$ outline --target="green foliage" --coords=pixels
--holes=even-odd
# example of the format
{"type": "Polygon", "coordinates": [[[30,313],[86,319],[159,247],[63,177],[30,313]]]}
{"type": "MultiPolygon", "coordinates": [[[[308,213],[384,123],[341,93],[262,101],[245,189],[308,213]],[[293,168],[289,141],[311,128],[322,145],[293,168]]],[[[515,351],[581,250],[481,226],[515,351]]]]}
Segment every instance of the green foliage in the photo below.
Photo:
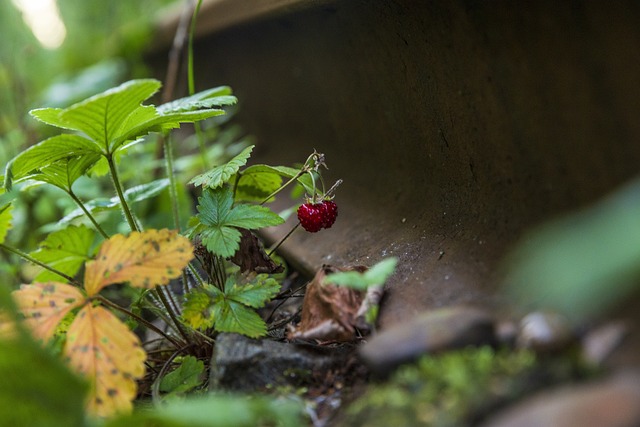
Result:
{"type": "Polygon", "coordinates": [[[224,257],[230,257],[235,253],[239,246],[241,234],[237,228],[256,229],[264,227],[278,225],[285,221],[267,207],[245,204],[238,204],[234,206],[233,194],[231,188],[227,186],[223,186],[215,190],[205,189],[199,200],[197,220],[193,225],[191,236],[199,235],[203,243],[211,253],[224,257]]]}
{"type": "Polygon", "coordinates": [[[222,165],[218,166],[203,174],[194,177],[189,183],[198,186],[207,187],[211,189],[215,189],[221,186],[229,180],[241,167],[245,165],[250,156],[252,151],[255,146],[252,145],[244,149],[243,151],[228,162],[222,165]]]}
{"type": "Polygon", "coordinates": [[[283,427],[295,427],[304,425],[302,405],[295,401],[262,397],[253,397],[225,394],[194,398],[181,401],[172,401],[152,411],[148,410],[140,410],[132,415],[118,418],[107,423],[105,427],[152,426],[157,427],[245,427],[277,425],[283,427]]]}
{"type": "Polygon", "coordinates": [[[182,394],[202,385],[205,378],[205,370],[204,363],[192,356],[186,356],[181,361],[180,365],[174,370],[162,378],[160,385],[160,391],[170,394],[169,396],[182,394]]]}
{"type": "Polygon", "coordinates": [[[362,273],[355,271],[333,273],[326,276],[325,283],[329,283],[357,289],[365,289],[372,286],[379,286],[383,285],[395,270],[398,260],[394,256],[381,261],[362,273]]]}
{"type": "Polygon", "coordinates": [[[351,424],[378,426],[400,425],[449,427],[472,424],[471,418],[495,404],[512,400],[522,393],[525,385],[536,365],[535,354],[525,350],[515,352],[511,350],[497,352],[489,347],[472,348],[446,353],[440,356],[424,356],[417,364],[401,367],[387,383],[372,388],[363,396],[348,407],[346,426],[351,424]]]}
{"type": "Polygon", "coordinates": [[[640,183],[636,181],[589,208],[545,224],[526,235],[507,260],[507,290],[518,302],[529,305],[533,302],[544,307],[557,309],[577,321],[593,318],[622,299],[637,286],[640,269],[640,183]]]}
{"type": "Polygon", "coordinates": [[[236,200],[257,201],[262,201],[267,197],[277,191],[282,185],[283,178],[288,179],[296,178],[296,182],[309,194],[313,194],[313,182],[308,173],[300,175],[300,169],[298,169],[282,166],[272,166],[260,164],[250,166],[239,173],[237,178],[236,193],[236,200]]]}
{"type": "Polygon", "coordinates": [[[187,295],[183,313],[184,320],[192,327],[203,330],[212,328],[220,332],[232,332],[239,333],[255,338],[266,334],[266,325],[254,309],[262,307],[280,291],[280,284],[274,279],[265,274],[259,274],[246,284],[239,284],[236,277],[228,277],[223,290],[210,285],[195,290],[187,295]]]}
{"type": "MultiPolygon", "coordinates": [[[[197,99],[190,102],[186,99],[178,100],[180,108],[160,108],[141,104],[160,88],[160,82],[152,79],[143,79],[130,81],[64,109],[58,108],[47,108],[32,110],[31,115],[44,123],[67,130],[77,131],[87,137],[76,134],[64,134],[52,137],[37,144],[15,157],[7,166],[5,176],[5,187],[10,189],[14,180],[30,178],[47,182],[52,180],[42,179],[47,170],[54,175],[50,168],[53,164],[59,167],[53,171],[68,170],[70,159],[83,159],[66,178],[76,178],[87,172],[100,155],[110,160],[116,151],[127,142],[129,147],[143,136],[152,132],[164,132],[177,127],[182,123],[191,123],[224,114],[224,110],[212,108],[201,109],[201,100],[197,99]]],[[[228,94],[219,104],[228,104],[228,94]]],[[[59,184],[59,176],[55,181],[59,184]]]]}
{"type": "Polygon", "coordinates": [[[12,206],[9,204],[0,208],[0,244],[4,243],[8,231],[11,227],[12,215],[12,206]]]}
{"type": "MultiPolygon", "coordinates": [[[[40,245],[39,249],[29,254],[34,258],[72,277],[77,273],[82,265],[91,258],[91,249],[94,239],[95,232],[84,226],[69,226],[71,227],[51,233],[40,245]]],[[[46,282],[50,281],[67,282],[64,278],[47,270],[42,270],[33,280],[37,282],[46,282]]]]}

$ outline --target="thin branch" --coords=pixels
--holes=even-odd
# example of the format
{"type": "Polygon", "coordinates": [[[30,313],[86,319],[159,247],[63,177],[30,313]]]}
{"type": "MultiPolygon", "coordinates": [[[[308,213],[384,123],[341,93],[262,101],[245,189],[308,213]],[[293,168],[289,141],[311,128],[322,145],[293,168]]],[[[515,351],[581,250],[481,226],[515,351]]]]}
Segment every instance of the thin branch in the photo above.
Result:
{"type": "Polygon", "coordinates": [[[118,175],[117,169],[112,154],[111,154],[106,157],[109,166],[111,178],[121,205],[122,210],[127,221],[132,231],[140,231],[139,227],[134,217],[124,196],[124,193],[118,175]]]}
{"type": "Polygon", "coordinates": [[[7,245],[3,243],[0,243],[0,248],[17,255],[28,261],[46,269],[47,270],[63,278],[73,285],[80,288],[82,287],[82,284],[78,282],[72,277],[42,262],[34,258],[28,254],[16,248],[7,245]]]}
{"type": "Polygon", "coordinates": [[[68,194],[80,208],[91,222],[94,226],[97,231],[102,235],[104,239],[109,239],[110,236],[106,233],[80,199],[76,195],[72,190],[67,191],[68,194]]]}

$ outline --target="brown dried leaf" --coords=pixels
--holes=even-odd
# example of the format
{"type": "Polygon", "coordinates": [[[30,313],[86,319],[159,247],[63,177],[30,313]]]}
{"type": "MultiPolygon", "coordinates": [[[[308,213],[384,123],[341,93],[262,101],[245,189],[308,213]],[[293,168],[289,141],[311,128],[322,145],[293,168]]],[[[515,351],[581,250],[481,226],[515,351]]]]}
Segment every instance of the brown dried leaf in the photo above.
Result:
{"type": "Polygon", "coordinates": [[[230,260],[235,264],[239,266],[242,272],[250,271],[254,271],[258,273],[265,273],[269,274],[280,273],[284,270],[283,266],[276,263],[267,255],[260,240],[249,230],[240,228],[241,236],[240,244],[239,248],[230,260]]]}
{"type": "Polygon", "coordinates": [[[104,243],[101,248],[96,260],[86,264],[85,287],[89,296],[95,295],[105,286],[116,283],[129,282],[133,287],[150,288],[166,284],[173,278],[180,276],[182,271],[193,257],[193,247],[188,238],[179,235],[176,231],[164,229],[160,230],[150,230],[142,232],[133,232],[128,236],[118,235],[114,236],[104,243]]]}
{"type": "Polygon", "coordinates": [[[340,271],[348,271],[355,270],[361,272],[365,271],[366,267],[356,266],[343,269],[325,265],[316,274],[314,278],[307,287],[302,307],[301,321],[295,329],[289,332],[288,339],[316,340],[322,342],[344,342],[356,340],[356,331],[362,303],[365,299],[365,291],[323,283],[326,275],[340,271]]]}
{"type": "Polygon", "coordinates": [[[35,337],[43,339],[45,341],[49,340],[53,335],[59,322],[74,308],[81,306],[85,302],[85,298],[81,291],[75,287],[67,284],[55,282],[49,282],[45,283],[35,283],[28,285],[22,285],[20,289],[12,292],[19,309],[25,317],[25,322],[31,330],[35,337]]]}
{"type": "Polygon", "coordinates": [[[87,305],[78,314],[68,330],[65,354],[74,370],[88,378],[91,384],[87,409],[93,414],[101,417],[130,412],[132,408],[132,402],[136,395],[137,387],[136,380],[144,376],[146,355],[137,336],[130,331],[128,327],[109,311],[102,307],[87,305]]]}

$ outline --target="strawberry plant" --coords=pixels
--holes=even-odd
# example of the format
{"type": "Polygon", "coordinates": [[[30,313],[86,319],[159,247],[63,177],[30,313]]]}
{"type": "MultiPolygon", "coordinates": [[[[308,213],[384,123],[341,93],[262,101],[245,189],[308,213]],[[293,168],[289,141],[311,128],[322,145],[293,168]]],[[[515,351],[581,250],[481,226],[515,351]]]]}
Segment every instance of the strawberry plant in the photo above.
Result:
{"type": "MultiPolygon", "coordinates": [[[[270,257],[281,242],[268,253],[253,233],[258,229],[283,224],[284,218],[267,207],[283,189],[293,185],[307,193],[306,202],[319,212],[318,229],[330,228],[337,218],[337,205],[332,200],[335,186],[325,192],[320,169],[325,164],[323,155],[314,151],[300,168],[247,164],[254,147],[245,145],[232,158],[209,169],[210,156],[204,145],[207,132],[198,127],[201,121],[223,115],[237,100],[226,85],[194,94],[192,70],[189,71],[190,95],[156,106],[145,102],[158,92],[162,83],[153,79],[134,79],[65,108],[40,108],[29,112],[35,120],[58,129],[62,132],[36,143],[6,162],[0,198],[0,248],[40,267],[31,282],[12,292],[14,302],[0,304],[0,349],[29,333],[47,348],[60,353],[66,364],[89,384],[85,404],[88,413],[102,418],[130,412],[141,380],[149,382],[155,400],[161,391],[174,396],[201,386],[203,374],[202,359],[210,356],[213,340],[218,332],[236,332],[252,337],[265,336],[268,327],[257,311],[278,294],[281,288],[276,276],[284,269],[270,257]],[[29,253],[4,241],[12,221],[12,201],[18,192],[28,193],[36,185],[44,185],[61,190],[78,209],[68,212],[34,250],[29,253]],[[156,147],[160,147],[167,176],[132,184],[144,168],[130,159],[156,135],[156,147]],[[195,125],[199,151],[198,159],[174,158],[175,143],[169,132],[187,122],[195,125]],[[173,224],[162,224],[161,229],[148,228],[149,222],[139,204],[168,193],[173,224]],[[195,215],[188,222],[188,230],[183,230],[179,197],[188,178],[199,194],[195,215]],[[89,201],[78,188],[89,182],[103,184],[101,176],[108,176],[111,192],[89,201]],[[160,345],[151,354],[138,327],[161,336],[160,345]],[[101,213],[119,209],[125,222],[107,226],[101,213]],[[191,171],[195,165],[208,169],[194,177],[176,176],[176,170],[191,171]],[[167,375],[175,360],[182,360],[180,368],[167,375]],[[158,327],[147,318],[154,316],[166,326],[158,327]]],[[[258,413],[278,414],[268,403],[257,402],[258,413]]],[[[285,239],[300,225],[310,232],[307,218],[298,214],[299,220],[285,239]]],[[[6,366],[0,350],[0,375],[6,366]]],[[[74,393],[81,393],[82,385],[74,386],[74,393]]],[[[26,337],[24,349],[34,344],[26,337]]]]}
{"type": "MultiPolygon", "coordinates": [[[[158,106],[141,104],[160,88],[159,81],[146,79],[131,81],[67,108],[34,109],[30,114],[39,121],[68,131],[41,141],[13,158],[5,167],[4,186],[7,191],[29,188],[24,183],[43,183],[59,188],[78,206],[78,211],[70,213],[63,221],[67,226],[49,234],[34,252],[28,253],[3,243],[11,222],[11,205],[6,203],[0,212],[0,248],[18,255],[42,268],[31,283],[12,293],[26,324],[37,339],[48,342],[57,337],[61,351],[69,366],[88,380],[90,385],[87,407],[90,413],[101,417],[130,411],[137,392],[136,384],[145,374],[148,357],[140,338],[130,330],[130,325],[140,325],[157,333],[176,350],[167,363],[180,354],[207,355],[211,346],[209,339],[219,332],[235,332],[254,337],[264,336],[268,327],[256,311],[279,293],[280,285],[272,275],[282,270],[262,248],[251,231],[283,223],[284,219],[265,205],[290,184],[299,185],[318,202],[321,228],[330,228],[337,216],[337,206],[330,198],[333,191],[319,192],[316,187],[325,158],[315,151],[299,169],[280,166],[256,165],[245,167],[254,146],[248,146],[233,158],[193,178],[190,183],[201,189],[197,211],[183,237],[178,231],[143,229],[144,222],[134,209],[136,204],[169,189],[175,213],[177,179],[173,173],[171,144],[164,143],[168,177],[126,189],[119,167],[121,156],[132,147],[144,142],[146,135],[156,132],[163,134],[183,123],[191,123],[224,114],[222,107],[236,103],[229,88],[223,87],[209,90],[158,106]],[[73,185],[82,177],[91,176],[97,179],[103,170],[109,175],[114,197],[100,201],[82,201],[73,185]],[[130,230],[128,235],[109,233],[96,215],[100,210],[119,208],[130,230]],[[123,306],[121,293],[102,290],[124,282],[133,290],[134,298],[129,307],[123,306]],[[168,330],[160,330],[140,315],[145,308],[168,323],[168,330]],[[183,285],[178,295],[168,282],[175,279],[183,285]],[[194,252],[190,238],[196,243],[199,265],[192,263],[194,252]],[[70,224],[83,216],[92,226],[70,224]],[[259,253],[257,260],[245,253],[259,253]],[[126,324],[114,312],[126,316],[126,324]],[[83,281],[77,278],[83,267],[83,281]],[[119,304],[106,295],[118,297],[119,304]]],[[[9,334],[13,324],[6,320],[0,329],[9,334]]]]}

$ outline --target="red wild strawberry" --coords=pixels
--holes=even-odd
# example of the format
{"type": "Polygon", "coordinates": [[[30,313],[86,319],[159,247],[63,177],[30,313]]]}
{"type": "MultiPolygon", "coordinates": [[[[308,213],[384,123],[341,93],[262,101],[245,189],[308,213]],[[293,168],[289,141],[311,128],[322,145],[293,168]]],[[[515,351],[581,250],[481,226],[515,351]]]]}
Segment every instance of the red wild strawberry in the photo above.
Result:
{"type": "Polygon", "coordinates": [[[322,204],[305,203],[298,208],[297,215],[300,222],[302,226],[306,231],[311,232],[316,232],[323,228],[324,222],[324,217],[322,207],[321,209],[322,204]]]}
{"type": "Polygon", "coordinates": [[[330,200],[324,200],[320,205],[320,209],[322,213],[323,222],[322,226],[327,229],[331,227],[334,223],[337,217],[338,213],[338,208],[336,203],[330,200]]]}

